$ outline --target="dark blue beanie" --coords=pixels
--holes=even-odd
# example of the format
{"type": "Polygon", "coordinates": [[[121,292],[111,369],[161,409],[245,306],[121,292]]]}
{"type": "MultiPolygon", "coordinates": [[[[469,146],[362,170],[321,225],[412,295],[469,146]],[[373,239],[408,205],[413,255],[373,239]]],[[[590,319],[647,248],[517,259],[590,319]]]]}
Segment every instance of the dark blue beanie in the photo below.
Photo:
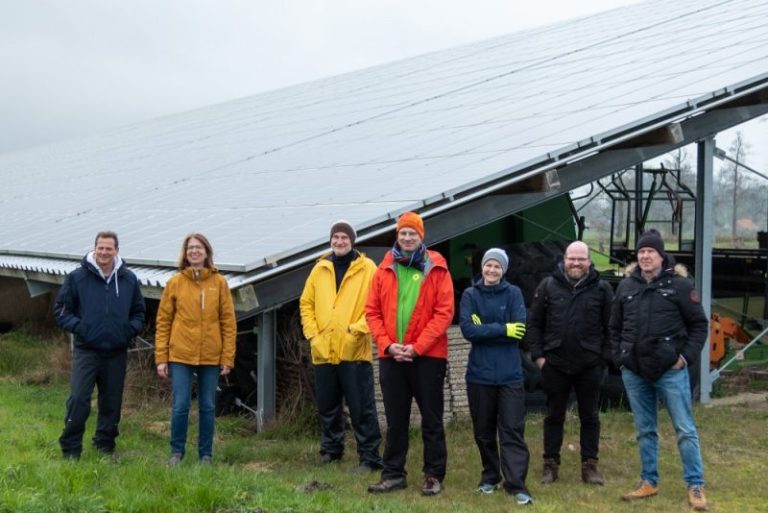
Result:
{"type": "Polygon", "coordinates": [[[643,248],[651,248],[657,251],[662,258],[666,256],[665,251],[664,243],[659,232],[655,229],[650,229],[641,235],[637,242],[636,251],[638,251],[643,248]]]}

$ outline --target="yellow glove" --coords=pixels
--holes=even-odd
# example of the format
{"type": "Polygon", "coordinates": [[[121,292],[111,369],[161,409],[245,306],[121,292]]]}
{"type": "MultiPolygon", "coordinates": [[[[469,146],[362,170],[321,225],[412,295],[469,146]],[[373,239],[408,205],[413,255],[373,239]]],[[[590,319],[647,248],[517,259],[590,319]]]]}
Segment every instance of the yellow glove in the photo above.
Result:
{"type": "Polygon", "coordinates": [[[526,328],[524,323],[517,322],[515,323],[507,323],[506,326],[507,331],[506,335],[511,338],[518,339],[522,339],[525,334],[526,328]]]}
{"type": "Polygon", "coordinates": [[[478,315],[476,314],[472,314],[471,316],[472,322],[476,325],[480,325],[482,324],[480,319],[478,315]]]}

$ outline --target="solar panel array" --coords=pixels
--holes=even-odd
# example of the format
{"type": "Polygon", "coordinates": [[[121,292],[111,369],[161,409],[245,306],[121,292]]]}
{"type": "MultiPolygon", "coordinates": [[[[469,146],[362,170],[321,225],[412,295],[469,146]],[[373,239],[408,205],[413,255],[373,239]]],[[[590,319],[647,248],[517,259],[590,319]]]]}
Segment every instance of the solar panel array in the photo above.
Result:
{"type": "Polygon", "coordinates": [[[121,255],[129,261],[151,266],[173,266],[184,234],[199,230],[213,241],[217,265],[235,271],[255,270],[280,256],[290,255],[326,241],[329,225],[343,217],[362,229],[422,205],[431,198],[466,190],[582,144],[637,126],[735,86],[768,77],[768,3],[763,0],[654,0],[576,20],[521,32],[129,126],[102,135],[0,155],[0,253],[79,259],[92,245],[93,234],[102,229],[115,229],[121,236],[121,255]]]}

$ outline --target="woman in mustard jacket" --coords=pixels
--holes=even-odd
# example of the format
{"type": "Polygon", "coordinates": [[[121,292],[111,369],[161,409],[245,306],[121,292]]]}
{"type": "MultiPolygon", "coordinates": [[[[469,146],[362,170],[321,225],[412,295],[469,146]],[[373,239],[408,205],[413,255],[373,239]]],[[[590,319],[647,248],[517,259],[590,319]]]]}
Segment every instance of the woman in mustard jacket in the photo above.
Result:
{"type": "Polygon", "coordinates": [[[219,274],[213,263],[213,250],[207,238],[200,234],[194,233],[185,237],[179,259],[179,272],[167,282],[160,303],[156,321],[155,353],[158,376],[164,380],[170,376],[172,387],[171,455],[167,465],[174,466],[181,462],[185,453],[193,374],[197,374],[199,413],[198,453],[202,464],[211,465],[215,417],[215,402],[218,377],[229,374],[234,365],[236,329],[234,306],[226,279],[219,274]]]}

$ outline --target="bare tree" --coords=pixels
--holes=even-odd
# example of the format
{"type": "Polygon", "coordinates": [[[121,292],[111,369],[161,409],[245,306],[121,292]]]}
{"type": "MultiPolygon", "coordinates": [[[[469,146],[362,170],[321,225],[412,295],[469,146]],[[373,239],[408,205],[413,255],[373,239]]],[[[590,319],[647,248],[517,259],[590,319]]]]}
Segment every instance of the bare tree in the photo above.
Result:
{"type": "Polygon", "coordinates": [[[729,165],[732,177],[731,224],[731,238],[737,247],[741,245],[738,238],[738,198],[742,188],[742,175],[739,171],[739,162],[744,162],[747,156],[748,146],[741,131],[737,131],[736,137],[729,148],[729,154],[736,162],[729,165]]]}

